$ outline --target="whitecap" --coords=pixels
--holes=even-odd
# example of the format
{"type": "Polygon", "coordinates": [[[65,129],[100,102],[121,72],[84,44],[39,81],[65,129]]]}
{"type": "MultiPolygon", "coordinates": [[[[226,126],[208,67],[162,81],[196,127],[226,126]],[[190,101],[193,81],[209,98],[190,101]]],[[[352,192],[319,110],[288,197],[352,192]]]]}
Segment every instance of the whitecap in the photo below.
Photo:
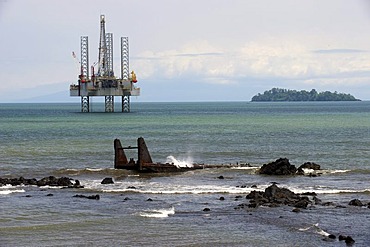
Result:
{"type": "Polygon", "coordinates": [[[260,169],[260,167],[246,166],[234,166],[236,167],[232,167],[229,169],[244,170],[255,170],[260,169]]]}
{"type": "Polygon", "coordinates": [[[193,167],[193,161],[191,157],[189,157],[185,160],[179,160],[174,157],[174,156],[171,155],[167,157],[166,162],[167,163],[173,164],[177,167],[179,168],[184,167],[189,167],[187,168],[193,167]]]}
{"type": "Polygon", "coordinates": [[[86,171],[98,172],[106,170],[108,168],[85,168],[86,171]]]}
{"type": "Polygon", "coordinates": [[[342,170],[336,169],[338,170],[316,170],[316,173],[325,174],[331,174],[344,173],[352,171],[350,170],[342,170]]]}
{"type": "Polygon", "coordinates": [[[301,228],[297,230],[302,231],[307,231],[311,229],[312,229],[317,233],[320,235],[327,237],[330,235],[329,233],[325,231],[321,228],[320,228],[318,223],[314,224],[313,225],[306,228],[301,228]]]}
{"type": "Polygon", "coordinates": [[[0,195],[7,195],[13,193],[23,193],[26,191],[22,189],[12,189],[10,190],[0,190],[0,195]]]}
{"type": "Polygon", "coordinates": [[[176,208],[172,207],[168,209],[163,209],[153,210],[141,212],[138,214],[143,217],[156,218],[165,218],[170,216],[168,215],[172,215],[175,214],[175,209],[176,208]]]}

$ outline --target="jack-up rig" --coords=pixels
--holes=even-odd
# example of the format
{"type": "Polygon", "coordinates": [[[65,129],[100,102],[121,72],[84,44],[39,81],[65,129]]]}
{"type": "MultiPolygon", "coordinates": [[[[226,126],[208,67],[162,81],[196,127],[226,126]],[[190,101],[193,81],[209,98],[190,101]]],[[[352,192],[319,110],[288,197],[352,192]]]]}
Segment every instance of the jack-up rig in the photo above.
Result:
{"type": "MultiPolygon", "coordinates": [[[[93,65],[97,65],[97,73],[93,72],[95,71],[94,66],[91,66],[91,75],[90,77],[89,70],[88,36],[81,36],[81,61],[79,62],[81,71],[78,80],[78,84],[70,84],[70,96],[77,96],[81,97],[81,112],[90,112],[90,97],[97,96],[105,96],[105,112],[114,112],[114,96],[122,96],[122,112],[130,112],[130,96],[140,96],[140,88],[135,87],[134,85],[137,81],[134,71],[129,72],[129,46],[128,37],[121,37],[121,78],[115,77],[113,69],[113,33],[105,33],[105,15],[100,15],[100,37],[98,62],[93,65]]],[[[76,56],[73,52],[72,56],[76,59],[76,56]]]]}

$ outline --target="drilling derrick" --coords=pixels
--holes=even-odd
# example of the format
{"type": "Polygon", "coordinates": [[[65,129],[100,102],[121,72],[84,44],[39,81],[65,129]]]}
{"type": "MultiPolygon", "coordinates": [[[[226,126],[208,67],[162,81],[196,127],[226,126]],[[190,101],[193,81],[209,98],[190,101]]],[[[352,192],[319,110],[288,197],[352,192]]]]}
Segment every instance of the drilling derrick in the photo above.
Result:
{"type": "Polygon", "coordinates": [[[129,73],[129,52],[128,37],[121,37],[121,78],[116,78],[114,74],[113,65],[113,33],[105,33],[105,15],[100,15],[100,35],[98,61],[96,64],[97,68],[97,72],[95,75],[95,67],[91,66],[91,76],[90,78],[89,73],[88,36],[81,36],[81,63],[80,61],[81,70],[78,81],[78,84],[70,84],[70,96],[77,96],[81,97],[81,112],[90,112],[90,97],[97,96],[105,96],[105,112],[114,112],[114,96],[121,96],[122,108],[122,112],[130,112],[130,96],[140,96],[140,88],[134,87],[137,80],[134,72],[129,73]]]}

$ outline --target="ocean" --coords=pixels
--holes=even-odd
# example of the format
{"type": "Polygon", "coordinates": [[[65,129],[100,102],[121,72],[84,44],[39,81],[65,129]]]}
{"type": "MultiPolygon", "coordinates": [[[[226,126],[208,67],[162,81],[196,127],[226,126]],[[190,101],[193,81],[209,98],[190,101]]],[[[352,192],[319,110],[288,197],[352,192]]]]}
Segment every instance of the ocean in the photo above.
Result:
{"type": "MultiPolygon", "coordinates": [[[[337,240],[339,235],[349,235],[356,241],[354,246],[370,246],[370,208],[350,206],[349,201],[359,199],[365,204],[370,203],[370,102],[276,102],[270,103],[246,102],[132,103],[130,113],[104,113],[104,104],[93,102],[92,113],[80,113],[80,104],[0,104],[0,178],[16,178],[20,177],[40,179],[47,176],[68,177],[79,181],[84,188],[70,188],[4,185],[0,187],[0,246],[345,246],[345,242],[337,240]],[[173,174],[140,174],[130,171],[113,169],[114,154],[113,140],[118,137],[124,146],[135,146],[138,137],[144,137],[154,162],[166,162],[169,158],[181,164],[194,163],[234,165],[245,164],[250,165],[231,168],[205,169],[173,174]],[[288,206],[273,207],[241,208],[237,205],[248,204],[246,197],[252,190],[263,191],[273,182],[296,193],[315,192],[323,204],[313,204],[297,213],[288,206]],[[297,167],[306,162],[314,162],[321,166],[320,176],[270,176],[257,174],[260,167],[279,158],[286,158],[297,167]],[[101,200],[88,200],[74,195],[99,195],[101,200]],[[115,184],[100,184],[105,177],[112,177],[115,184]],[[327,238],[328,234],[336,235],[336,239],[327,238]]],[[[136,158],[135,150],[127,150],[127,156],[136,158]]]]}

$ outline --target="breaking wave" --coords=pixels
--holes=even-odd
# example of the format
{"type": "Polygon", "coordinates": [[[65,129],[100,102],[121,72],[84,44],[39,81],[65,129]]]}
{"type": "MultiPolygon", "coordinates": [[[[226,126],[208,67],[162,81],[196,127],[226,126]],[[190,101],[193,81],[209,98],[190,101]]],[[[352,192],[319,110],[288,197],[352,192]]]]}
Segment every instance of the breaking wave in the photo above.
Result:
{"type": "Polygon", "coordinates": [[[166,160],[166,163],[170,163],[175,165],[175,166],[179,168],[184,167],[193,167],[193,159],[190,157],[189,157],[185,160],[179,160],[175,158],[175,157],[171,155],[172,156],[168,156],[166,160]]]}
{"type": "Polygon", "coordinates": [[[299,231],[312,231],[320,235],[327,237],[330,235],[329,233],[325,231],[321,228],[320,228],[318,223],[314,224],[306,228],[300,228],[299,231]]]}
{"type": "Polygon", "coordinates": [[[18,187],[13,187],[10,185],[7,185],[0,187],[0,195],[6,195],[14,193],[24,193],[25,191],[24,189],[16,188],[18,187]]]}
{"type": "Polygon", "coordinates": [[[139,215],[143,217],[158,218],[165,218],[170,216],[168,215],[172,215],[175,214],[175,209],[173,206],[172,208],[166,209],[150,210],[142,212],[139,213],[139,215]]]}

